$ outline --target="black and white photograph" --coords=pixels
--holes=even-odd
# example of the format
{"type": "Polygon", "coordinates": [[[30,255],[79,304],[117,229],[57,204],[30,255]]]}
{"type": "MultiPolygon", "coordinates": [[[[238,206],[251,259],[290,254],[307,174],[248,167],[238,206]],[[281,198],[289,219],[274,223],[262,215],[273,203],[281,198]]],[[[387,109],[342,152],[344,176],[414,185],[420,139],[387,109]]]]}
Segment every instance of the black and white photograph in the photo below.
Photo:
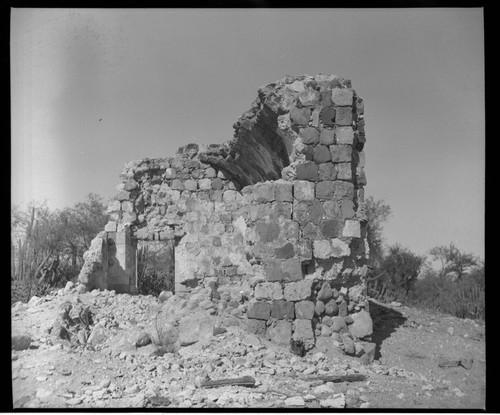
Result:
{"type": "Polygon", "coordinates": [[[241,410],[270,411],[482,411],[486,410],[485,262],[485,40],[483,7],[305,8],[252,7],[248,8],[74,8],[10,7],[10,113],[11,131],[10,222],[11,397],[11,410],[118,411],[148,412],[241,410]]]}

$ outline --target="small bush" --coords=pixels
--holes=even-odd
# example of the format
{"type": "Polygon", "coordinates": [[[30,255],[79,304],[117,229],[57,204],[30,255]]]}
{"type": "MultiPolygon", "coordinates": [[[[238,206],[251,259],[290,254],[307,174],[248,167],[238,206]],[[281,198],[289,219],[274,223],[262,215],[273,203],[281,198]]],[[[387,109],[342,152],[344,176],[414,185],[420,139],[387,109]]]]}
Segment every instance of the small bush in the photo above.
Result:
{"type": "Polygon", "coordinates": [[[174,279],[173,272],[161,273],[151,268],[146,268],[139,274],[137,283],[139,294],[148,295],[152,295],[157,296],[163,291],[173,291],[174,285],[174,279]]]}
{"type": "Polygon", "coordinates": [[[51,290],[51,286],[47,283],[43,283],[33,282],[30,290],[30,285],[28,281],[11,281],[11,305],[18,301],[27,302],[34,296],[40,297],[48,294],[51,290]]]}

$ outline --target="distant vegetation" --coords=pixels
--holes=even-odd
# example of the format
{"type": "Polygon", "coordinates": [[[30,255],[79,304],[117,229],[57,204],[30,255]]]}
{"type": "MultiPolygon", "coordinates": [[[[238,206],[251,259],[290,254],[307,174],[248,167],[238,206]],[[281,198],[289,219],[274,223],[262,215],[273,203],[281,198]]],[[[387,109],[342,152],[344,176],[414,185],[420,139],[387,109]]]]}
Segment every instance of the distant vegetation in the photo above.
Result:
{"type": "Polygon", "coordinates": [[[436,246],[428,252],[429,257],[416,255],[408,249],[397,244],[385,247],[382,234],[384,224],[389,218],[391,214],[391,209],[384,201],[376,200],[371,197],[366,200],[366,212],[368,219],[367,237],[370,250],[370,260],[368,278],[368,293],[370,297],[386,302],[397,301],[408,305],[435,310],[453,315],[461,318],[484,319],[485,315],[485,284],[484,265],[479,258],[469,253],[462,252],[452,242],[447,246],[436,246]],[[439,263],[439,269],[435,270],[430,264],[430,260],[439,263]]]}
{"type": "Polygon", "coordinates": [[[85,201],[60,210],[50,210],[45,203],[40,204],[33,202],[24,210],[16,206],[11,209],[11,302],[20,301],[27,301],[34,295],[42,295],[52,288],[64,286],[67,281],[76,278],[83,263],[83,254],[90,246],[91,241],[104,227],[107,221],[106,208],[100,196],[92,193],[86,196],[85,201]]]}

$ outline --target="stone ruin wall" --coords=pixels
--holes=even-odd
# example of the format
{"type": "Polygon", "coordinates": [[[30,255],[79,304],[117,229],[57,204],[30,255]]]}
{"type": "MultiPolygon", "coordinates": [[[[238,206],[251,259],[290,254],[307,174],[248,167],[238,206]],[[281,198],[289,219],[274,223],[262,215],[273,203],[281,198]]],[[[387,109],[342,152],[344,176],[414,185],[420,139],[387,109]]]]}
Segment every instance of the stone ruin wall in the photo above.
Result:
{"type": "Polygon", "coordinates": [[[180,148],[174,157],[134,161],[126,165],[120,176],[122,180],[115,199],[108,208],[109,223],[93,242],[94,249],[89,250],[79,279],[90,288],[106,288],[124,292],[137,292],[135,251],[138,241],[162,241],[175,244],[175,292],[185,291],[197,285],[216,286],[221,294],[219,309],[233,309],[233,313],[246,316],[248,330],[288,345],[291,338],[304,341],[307,349],[312,347],[317,336],[349,330],[355,337],[365,337],[371,333],[367,302],[365,277],[368,254],[363,190],[366,180],[364,173],[364,136],[363,102],[351,87],[350,81],[334,76],[313,76],[288,77],[259,89],[257,98],[250,109],[234,124],[235,133],[233,139],[221,145],[202,146],[190,144],[180,148]]]}

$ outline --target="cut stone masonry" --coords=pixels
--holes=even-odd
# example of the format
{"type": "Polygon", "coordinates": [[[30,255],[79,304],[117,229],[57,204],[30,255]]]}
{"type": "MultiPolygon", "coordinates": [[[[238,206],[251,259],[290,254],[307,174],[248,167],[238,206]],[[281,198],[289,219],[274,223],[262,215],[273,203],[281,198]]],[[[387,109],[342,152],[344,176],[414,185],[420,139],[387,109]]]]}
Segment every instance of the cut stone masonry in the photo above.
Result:
{"type": "Polygon", "coordinates": [[[364,136],[363,101],[351,87],[350,81],[333,75],[289,76],[259,89],[257,98],[234,125],[234,138],[226,143],[206,146],[190,144],[180,148],[174,157],[141,160],[128,163],[120,175],[122,181],[115,199],[108,208],[110,221],[93,242],[79,277],[88,289],[113,289],[119,292],[137,293],[136,241],[175,241],[175,292],[187,291],[199,285],[217,285],[222,294],[219,306],[247,316],[249,330],[281,344],[289,343],[291,338],[302,341],[310,350],[318,336],[335,336],[339,339],[347,333],[359,339],[371,335],[365,279],[368,254],[364,208],[364,136]]]}

